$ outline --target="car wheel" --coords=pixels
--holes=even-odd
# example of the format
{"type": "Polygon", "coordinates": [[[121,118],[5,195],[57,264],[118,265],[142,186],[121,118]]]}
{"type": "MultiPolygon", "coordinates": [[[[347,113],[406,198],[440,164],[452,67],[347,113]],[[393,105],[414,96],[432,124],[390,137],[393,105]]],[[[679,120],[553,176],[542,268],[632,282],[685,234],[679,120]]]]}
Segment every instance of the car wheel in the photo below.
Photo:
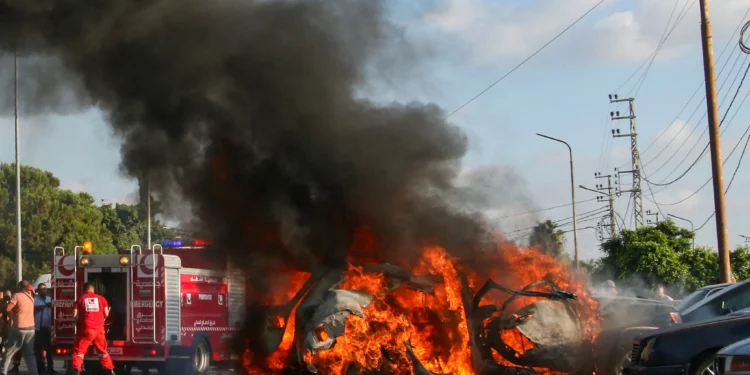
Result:
{"type": "Polygon", "coordinates": [[[699,361],[697,366],[691,371],[691,375],[718,375],[718,372],[716,370],[714,362],[715,354],[710,354],[699,361]]]}
{"type": "Polygon", "coordinates": [[[630,348],[626,349],[625,348],[625,352],[616,357],[615,363],[613,363],[612,370],[611,374],[618,375],[622,375],[624,368],[630,366],[632,362],[632,357],[631,359],[632,354],[630,348]]]}

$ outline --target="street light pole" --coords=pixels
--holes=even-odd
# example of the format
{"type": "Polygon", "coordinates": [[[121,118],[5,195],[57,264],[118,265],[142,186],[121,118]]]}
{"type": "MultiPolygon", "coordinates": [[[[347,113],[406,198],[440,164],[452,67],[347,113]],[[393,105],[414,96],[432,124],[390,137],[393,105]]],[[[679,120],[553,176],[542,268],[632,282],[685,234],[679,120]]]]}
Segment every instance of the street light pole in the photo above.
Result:
{"type": "Polygon", "coordinates": [[[692,246],[693,250],[695,248],[694,244],[695,240],[695,235],[694,226],[692,222],[692,221],[669,213],[667,215],[674,218],[688,222],[691,226],[691,232],[692,232],[694,236],[692,240],[692,246]]]}
{"type": "Polygon", "coordinates": [[[22,280],[22,239],[21,216],[21,185],[20,150],[20,137],[19,114],[19,95],[18,72],[18,53],[16,49],[14,53],[14,71],[15,121],[15,150],[16,184],[16,215],[17,237],[16,241],[17,275],[17,282],[22,280]]]}
{"type": "Polygon", "coordinates": [[[566,142],[562,140],[552,137],[538,133],[535,134],[538,136],[562,143],[567,146],[569,151],[570,161],[570,170],[571,192],[572,203],[573,219],[574,248],[574,260],[576,267],[576,269],[580,270],[579,257],[578,241],[577,228],[576,205],[575,190],[574,171],[574,167],[573,154],[571,146],[566,142]]]}

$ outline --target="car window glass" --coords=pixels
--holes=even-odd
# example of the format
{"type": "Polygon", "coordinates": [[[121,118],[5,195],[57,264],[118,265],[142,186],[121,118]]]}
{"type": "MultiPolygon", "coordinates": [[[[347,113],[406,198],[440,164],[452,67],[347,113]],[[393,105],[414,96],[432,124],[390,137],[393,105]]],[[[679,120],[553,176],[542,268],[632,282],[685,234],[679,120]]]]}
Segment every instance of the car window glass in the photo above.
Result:
{"type": "Polygon", "coordinates": [[[707,298],[720,291],[724,289],[725,288],[716,288],[709,291],[704,298],[707,298]]]}
{"type": "Polygon", "coordinates": [[[721,298],[723,303],[722,308],[724,310],[738,311],[739,310],[750,307],[750,284],[746,284],[733,290],[725,295],[721,298]]]}
{"type": "Polygon", "coordinates": [[[682,310],[693,305],[699,301],[700,301],[709,293],[705,290],[697,290],[688,296],[677,306],[678,310],[682,310]]]}

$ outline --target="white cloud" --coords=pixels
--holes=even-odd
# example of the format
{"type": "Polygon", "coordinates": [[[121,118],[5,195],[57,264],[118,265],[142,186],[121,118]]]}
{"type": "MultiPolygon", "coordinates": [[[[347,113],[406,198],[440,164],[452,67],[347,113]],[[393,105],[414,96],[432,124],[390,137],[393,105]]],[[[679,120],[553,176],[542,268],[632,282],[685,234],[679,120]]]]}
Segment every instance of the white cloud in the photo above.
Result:
{"type": "MultiPolygon", "coordinates": [[[[526,3],[520,2],[492,2],[484,0],[441,0],[435,10],[424,18],[426,22],[458,40],[468,51],[470,58],[474,63],[485,64],[507,59],[517,60],[527,56],[543,45],[593,6],[599,0],[543,0],[526,3]]],[[[607,1],[555,43],[555,48],[560,51],[567,51],[567,58],[599,61],[640,62],[652,54],[658,45],[672,14],[667,33],[671,30],[680,15],[682,19],[660,51],[658,60],[672,59],[683,55],[686,51],[700,47],[699,9],[696,2],[691,0],[678,0],[675,8],[675,1],[661,0],[640,0],[636,2],[621,0],[607,1]]],[[[715,40],[723,41],[734,31],[748,7],[746,0],[724,0],[712,3],[711,15],[715,40]]]]}
{"type": "Polygon", "coordinates": [[[436,26],[442,31],[457,36],[460,41],[470,49],[472,58],[476,63],[488,63],[499,59],[512,58],[528,55],[540,46],[548,39],[599,0],[549,0],[527,5],[518,3],[512,4],[479,0],[443,0],[436,10],[426,16],[425,21],[436,26]]]}

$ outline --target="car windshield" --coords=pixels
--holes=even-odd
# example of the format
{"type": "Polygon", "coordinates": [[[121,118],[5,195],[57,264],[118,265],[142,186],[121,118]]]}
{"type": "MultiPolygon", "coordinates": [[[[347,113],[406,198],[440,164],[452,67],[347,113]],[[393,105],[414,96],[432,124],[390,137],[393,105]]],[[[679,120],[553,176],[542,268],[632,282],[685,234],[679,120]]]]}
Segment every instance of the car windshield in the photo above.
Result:
{"type": "Polygon", "coordinates": [[[677,306],[678,311],[682,311],[687,308],[700,301],[708,294],[711,289],[699,289],[689,295],[682,300],[677,306]]]}

